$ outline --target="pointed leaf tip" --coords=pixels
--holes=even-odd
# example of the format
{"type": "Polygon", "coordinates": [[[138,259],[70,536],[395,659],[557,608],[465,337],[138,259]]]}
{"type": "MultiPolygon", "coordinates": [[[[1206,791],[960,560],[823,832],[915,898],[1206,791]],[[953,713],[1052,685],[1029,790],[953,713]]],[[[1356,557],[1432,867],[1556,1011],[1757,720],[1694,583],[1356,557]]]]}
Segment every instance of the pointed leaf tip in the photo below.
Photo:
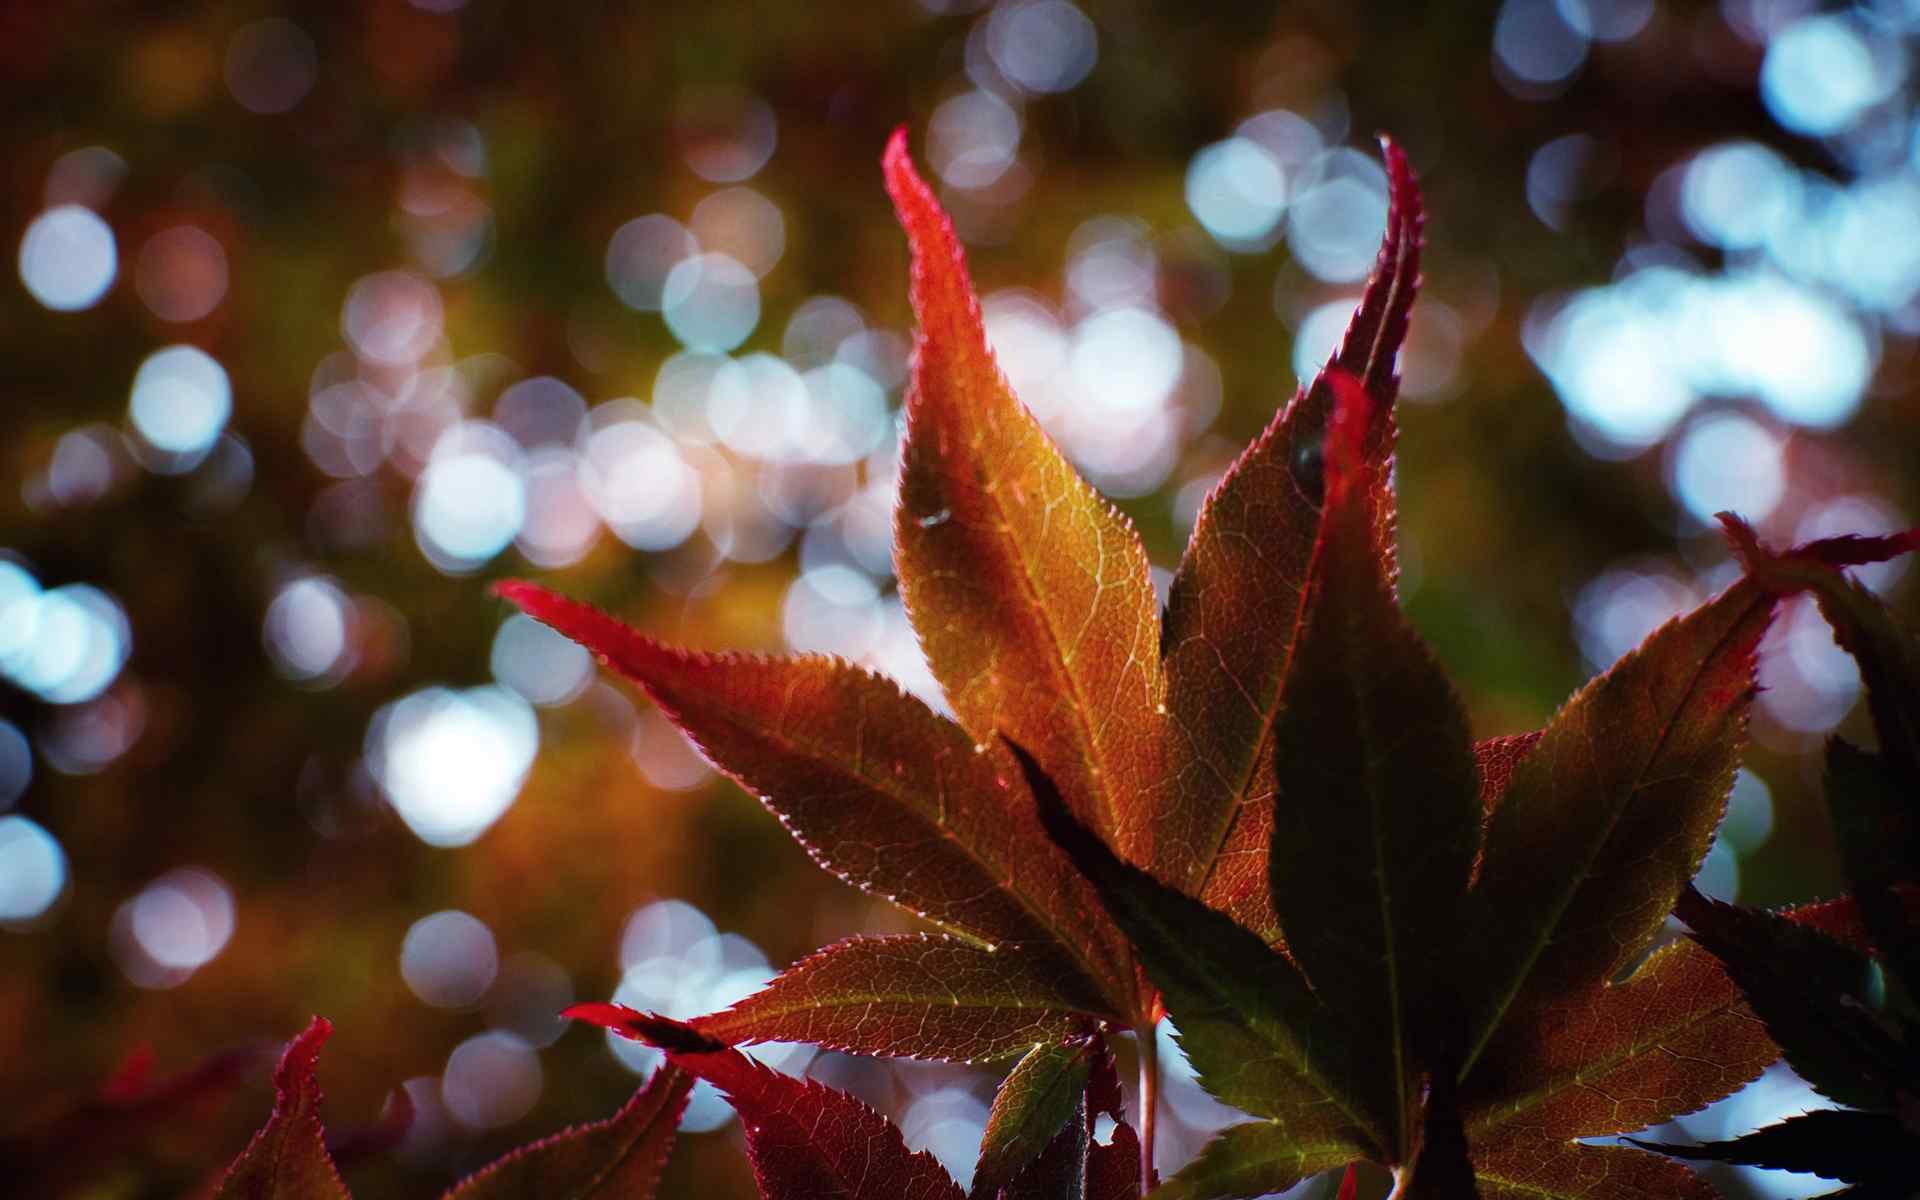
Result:
{"type": "Polygon", "coordinates": [[[1759,585],[1781,596],[1816,587],[1816,579],[1805,574],[1808,567],[1839,568],[1877,564],[1920,549],[1920,527],[1882,536],[1847,535],[1811,541],[1785,551],[1773,551],[1762,544],[1751,525],[1735,513],[1723,511],[1715,515],[1732,552],[1744,572],[1759,585]]]}
{"type": "Polygon", "coordinates": [[[670,1054],[711,1054],[727,1049],[726,1044],[699,1032],[689,1025],[655,1014],[645,1013],[620,1004],[607,1002],[592,1002],[573,1005],[562,1011],[562,1017],[592,1023],[634,1040],[642,1041],[670,1054]]]}
{"type": "Polygon", "coordinates": [[[347,1200],[347,1192],[327,1151],[319,1111],[321,1092],[314,1073],[320,1048],[332,1033],[331,1023],[316,1015],[306,1029],[289,1043],[274,1073],[276,1096],[273,1114],[229,1169],[216,1194],[218,1200],[347,1200]]]}

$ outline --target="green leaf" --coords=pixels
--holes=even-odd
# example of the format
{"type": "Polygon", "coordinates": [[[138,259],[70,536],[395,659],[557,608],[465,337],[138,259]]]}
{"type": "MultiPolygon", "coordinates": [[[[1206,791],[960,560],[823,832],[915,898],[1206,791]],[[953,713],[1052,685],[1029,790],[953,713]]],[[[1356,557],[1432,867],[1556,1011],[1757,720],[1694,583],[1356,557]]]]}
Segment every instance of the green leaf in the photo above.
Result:
{"type": "Polygon", "coordinates": [[[990,1179],[984,1188],[977,1174],[971,1195],[982,1200],[1088,1200],[1087,1162],[1092,1143],[1085,1097],[1076,1096],[1068,1111],[1068,1118],[1045,1144],[1034,1149],[1034,1156],[1009,1180],[990,1179]]]}
{"type": "Polygon", "coordinates": [[[1704,856],[1731,786],[1752,698],[1755,647],[1773,617],[1774,598],[1743,580],[1712,601],[1661,628],[1569,700],[1518,765],[1489,819],[1480,872],[1472,896],[1473,918],[1457,976],[1480,997],[1470,1010],[1468,1067],[1509,1011],[1527,1012],[1612,979],[1643,953],[1704,856]]]}
{"type": "Polygon", "coordinates": [[[1795,1116],[1736,1139],[1690,1147],[1628,1139],[1642,1147],[1686,1159],[1724,1162],[1819,1175],[1825,1178],[1883,1188],[1901,1183],[1912,1190],[1915,1164],[1920,1162],[1920,1138],[1893,1114],[1825,1109],[1795,1116]]]}
{"type": "Polygon", "coordinates": [[[895,532],[900,588],[929,663],[963,727],[981,743],[1002,732],[1026,746],[1059,782],[1073,807],[1133,856],[1143,854],[1154,834],[1136,801],[1154,788],[1164,685],[1158,651],[1158,609],[1145,552],[1133,525],[1079,476],[1012,392],[992,357],[957,235],[907,154],[904,129],[890,141],[884,161],[887,186],[913,251],[911,297],[918,325],[909,391],[895,532]]]}
{"type": "Polygon", "coordinates": [[[994,951],[939,936],[855,937],[830,946],[793,965],[758,992],[725,1011],[692,1021],[703,1034],[731,1044],[760,1041],[796,1041],[862,1053],[973,1062],[994,1060],[1070,1037],[1087,1022],[1076,1014],[1100,1003],[1075,973],[1062,970],[1056,958],[1013,945],[994,951]]]}
{"type": "Polygon", "coordinates": [[[1335,372],[1330,381],[1338,400],[1326,443],[1325,507],[1302,622],[1274,732],[1279,794],[1275,802],[1270,874],[1273,903],[1291,954],[1320,999],[1383,1049],[1377,1070],[1396,1088],[1392,1135],[1396,1162],[1410,1149],[1418,1079],[1427,1064],[1460,1053],[1448,968],[1482,823],[1481,782],[1464,711],[1443,671],[1400,613],[1374,537],[1383,472],[1365,455],[1371,402],[1357,380],[1335,372]]]}
{"type": "MultiPolygon", "coordinates": [[[[1308,576],[1321,521],[1322,443],[1334,405],[1331,372],[1359,379],[1374,402],[1364,448],[1369,463],[1384,465],[1393,443],[1392,405],[1399,385],[1394,366],[1417,288],[1423,217],[1418,186],[1399,146],[1383,141],[1391,202],[1379,259],[1341,344],[1325,370],[1295,398],[1231,467],[1204,504],[1170,589],[1162,644],[1167,678],[1166,786],[1155,798],[1152,866],[1156,874],[1223,910],[1272,942],[1280,933],[1269,904],[1267,862],[1274,781],[1272,735],[1307,593],[1308,576]]],[[[1382,487],[1382,510],[1389,518],[1390,494],[1382,487]]]]}
{"type": "Polygon", "coordinates": [[[1242,1200],[1283,1191],[1313,1175],[1348,1162],[1361,1154],[1348,1139],[1294,1130],[1282,1122],[1266,1121],[1232,1126],[1214,1138],[1193,1161],[1151,1194],[1150,1200],[1242,1200]]]}
{"type": "MultiPolygon", "coordinates": [[[[972,1183],[972,1197],[992,1197],[1042,1153],[1077,1113],[1084,1124],[1084,1096],[1096,1043],[1089,1037],[1067,1042],[1037,1043],[1014,1067],[997,1092],[990,1111],[972,1183]]],[[[1084,1154],[1072,1161],[1077,1175],[1084,1154]]]]}
{"type": "Polygon", "coordinates": [[[1076,820],[1038,764],[1016,745],[1012,748],[1028,774],[1046,828],[1098,890],[1111,915],[1127,933],[1180,1032],[1180,1042],[1207,1090],[1225,1102],[1274,1120],[1317,1144],[1343,1144],[1346,1157],[1387,1157],[1393,1119],[1391,1082],[1359,1070],[1352,1031],[1316,1000],[1295,968],[1263,940],[1225,916],[1120,859],[1090,830],[1076,820]]]}
{"type": "Polygon", "coordinates": [[[347,1200],[348,1194],[327,1151],[319,1112],[322,1096],[314,1073],[319,1050],[332,1032],[332,1024],[316,1015],[306,1030],[288,1044],[273,1075],[276,1097],[273,1113],[223,1178],[215,1200],[347,1200]]]}
{"type": "Polygon", "coordinates": [[[450,1200],[650,1200],[674,1142],[678,1123],[694,1081],[692,1076],[669,1065],[656,1071],[613,1116],[598,1122],[572,1128],[517,1149],[465,1179],[445,1195],[450,1200]]]}

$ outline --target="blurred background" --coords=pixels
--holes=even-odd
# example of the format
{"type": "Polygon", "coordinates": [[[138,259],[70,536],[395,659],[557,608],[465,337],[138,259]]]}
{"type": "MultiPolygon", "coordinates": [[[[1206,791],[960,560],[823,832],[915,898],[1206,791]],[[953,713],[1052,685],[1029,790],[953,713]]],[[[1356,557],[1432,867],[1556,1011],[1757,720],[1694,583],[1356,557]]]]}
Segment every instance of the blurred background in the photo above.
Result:
{"type": "MultiPolygon", "coordinates": [[[[399,1152],[349,1169],[357,1196],[422,1195],[520,1141],[611,1112],[652,1064],[645,1051],[554,1019],[568,1001],[610,997],[684,1016],[722,1007],[828,940],[912,923],[818,871],[767,813],[711,772],[645,700],[485,590],[508,574],[549,582],[681,644],[843,653],[937,700],[891,579],[889,523],[909,324],[906,247],[883,196],[877,156],[900,122],[968,242],[992,338],[1017,389],[1080,467],[1137,520],[1163,583],[1208,486],[1334,344],[1374,255],[1386,208],[1375,130],[1404,142],[1429,195],[1426,284],[1403,361],[1401,592],[1489,735],[1537,727],[1582,680],[1734,574],[1709,516],[1733,507],[1776,542],[1907,526],[1920,514],[1915,378],[1920,321],[1920,175],[1915,0],[1544,0],[1412,5],[893,0],[857,5],[515,5],[494,1],[20,3],[0,7],[0,397],[0,1136],[69,1107],[145,1045],[164,1076],[247,1038],[285,1039],[320,1012],[338,1027],[321,1063],[331,1125],[367,1125],[401,1086],[421,1115],[399,1152]]],[[[1811,608],[1792,604],[1766,644],[1750,754],[1702,882],[1713,893],[1763,905],[1832,894],[1839,882],[1818,790],[1818,747],[1833,729],[1865,737],[1857,674],[1811,608]]],[[[774,1046],[766,1058],[867,1096],[966,1179],[995,1077],[774,1046]]],[[[94,1170],[86,1196],[177,1195],[239,1150],[270,1106],[263,1068],[231,1102],[94,1170]]],[[[702,1085],[664,1195],[751,1196],[729,1110],[702,1085]]],[[[1669,1135],[1713,1137],[1819,1102],[1779,1071],[1669,1135]]],[[[1196,1091],[1173,1051],[1162,1165],[1180,1163],[1231,1116],[1196,1091]]],[[[1720,1173],[1730,1195],[1801,1195],[1817,1180],[1720,1173]]],[[[1895,564],[1862,572],[1911,617],[1915,591],[1895,564]]]]}

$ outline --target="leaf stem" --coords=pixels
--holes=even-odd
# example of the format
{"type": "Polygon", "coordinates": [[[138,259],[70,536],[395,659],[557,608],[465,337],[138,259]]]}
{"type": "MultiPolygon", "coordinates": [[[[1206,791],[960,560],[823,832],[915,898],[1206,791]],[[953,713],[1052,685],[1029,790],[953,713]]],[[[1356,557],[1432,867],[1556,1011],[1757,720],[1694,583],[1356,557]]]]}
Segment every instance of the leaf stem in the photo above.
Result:
{"type": "Polygon", "coordinates": [[[1158,1088],[1157,1021],[1136,1026],[1135,1033],[1138,1048],[1139,1072],[1141,1195],[1146,1195],[1152,1190],[1154,1182],[1154,1150],[1158,1088]]]}

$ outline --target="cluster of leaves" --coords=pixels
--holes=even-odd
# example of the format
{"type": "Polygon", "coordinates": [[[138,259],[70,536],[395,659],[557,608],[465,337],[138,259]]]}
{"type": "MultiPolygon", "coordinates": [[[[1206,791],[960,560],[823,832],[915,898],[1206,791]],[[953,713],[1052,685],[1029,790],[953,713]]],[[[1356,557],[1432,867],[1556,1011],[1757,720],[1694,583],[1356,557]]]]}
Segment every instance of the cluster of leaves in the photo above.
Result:
{"type": "MultiPolygon", "coordinates": [[[[947,1171],[856,1097],[764,1068],[736,1047],[776,1039],[874,1055],[1013,1064],[994,1100],[972,1181],[971,1200],[1195,1200],[1262,1195],[1342,1165],[1351,1200],[1359,1161],[1392,1168],[1401,1198],[1713,1197],[1692,1169],[1649,1149],[1591,1144],[1701,1108],[1752,1078],[1780,1054],[1853,1112],[1805,1117],[1733,1142],[1669,1153],[1819,1170],[1859,1184],[1848,1196],[1896,1196],[1915,1148],[1914,797],[1920,793],[1920,651],[1841,569],[1913,549],[1920,537],[1827,540],[1775,555],[1730,520],[1744,578],[1662,629],[1571,698],[1543,730],[1475,743],[1454,688],[1399,608],[1395,589],[1394,368],[1417,287],[1423,220],[1418,185],[1398,147],[1384,146],[1393,202],[1378,263],[1334,359],[1230,469],[1204,505],[1161,616],[1136,531],[1076,474],[1011,391],[993,361],[958,239],[897,134],[885,157],[886,181],[913,248],[912,300],[919,321],[896,525],[900,586],[953,720],[874,675],[832,658],[698,654],[665,646],[587,606],[521,582],[497,590],[631,678],[729,774],[765,802],[825,868],[931,922],[937,933],[850,938],[812,954],[734,1008],[683,1022],[602,1003],[567,1011],[663,1050],[667,1061],[616,1115],[518,1150],[455,1187],[448,1197],[652,1195],[694,1078],[710,1080],[739,1111],[760,1190],[772,1200],[963,1200],[947,1171]],[[1857,902],[1779,915],[1740,912],[1689,891],[1735,773],[1754,686],[1755,653],[1782,594],[1814,591],[1867,674],[1883,745],[1876,756],[1836,742],[1829,777],[1857,902]],[[1210,1092],[1249,1114],[1164,1184],[1153,1169],[1156,1025],[1166,1018],[1210,1092]],[[1108,1038],[1131,1032],[1141,1049],[1140,1101],[1129,1121],[1108,1038]],[[1653,948],[1676,902],[1695,936],[1653,948]]],[[[317,1018],[281,1058],[274,1115],[218,1186],[219,1197],[346,1197],[334,1160],[397,1139],[405,1111],[328,1150],[313,1067],[330,1027],[317,1018]]]]}
{"type": "MultiPolygon", "coordinates": [[[[1700,1108],[1755,1076],[1778,1051],[1714,956],[1689,941],[1648,952],[1707,849],[1734,775],[1752,695],[1755,653],[1782,589],[1757,572],[1665,627],[1578,693],[1543,730],[1475,744],[1452,686],[1398,608],[1394,583],[1394,367],[1417,285],[1423,218],[1415,179],[1397,147],[1385,145],[1392,203],[1380,259],[1331,363],[1240,457],[1206,501],[1161,618],[1135,530],[1079,478],[1012,393],[993,361],[957,237],[896,136],[885,158],[887,185],[912,245],[916,342],[896,525],[899,584],[953,722],[883,680],[834,659],[697,654],[665,646],[587,606],[519,582],[498,591],[635,681],[722,768],[766,803],[826,869],[931,921],[940,934],[843,940],[796,964],[755,997],[687,1025],[600,1004],[573,1013],[664,1049],[677,1067],[716,1080],[747,1115],[749,1146],[767,1196],[877,1196],[870,1155],[850,1177],[818,1145],[804,1167],[766,1112],[766,1084],[724,1048],[760,1040],[798,1040],[868,1054],[985,1062],[1024,1053],[994,1102],[973,1194],[1017,1195],[1086,1114],[1102,1110],[1089,1030],[1135,1031],[1142,1050],[1142,1187],[1154,1187],[1152,1028],[1167,1015],[1207,1089],[1257,1119],[1226,1131],[1156,1197],[1255,1196],[1362,1159],[1395,1169],[1399,1196],[1712,1196],[1690,1169],[1639,1149],[1587,1144],[1700,1108]]],[[[936,1170],[889,1150],[888,1192],[945,1193],[936,1170]]],[[[1844,539],[1787,556],[1858,563],[1901,549],[1844,539]]],[[[1099,1195],[1106,1160],[1088,1144],[1067,1195],[1099,1195]]],[[[837,1101],[815,1088],[798,1100],[823,1115],[837,1101]]],[[[869,1123],[849,1125],[864,1142],[898,1144],[869,1123]]]]}
{"type": "Polygon", "coordinates": [[[1823,1095],[1848,1108],[1808,1113],[1733,1140],[1692,1147],[1641,1143],[1684,1157],[1806,1172],[1854,1185],[1834,1194],[1858,1200],[1889,1200],[1914,1194],[1914,1165],[1920,1162],[1920,989],[1920,788],[1920,642],[1898,626],[1881,603],[1840,568],[1916,547],[1920,530],[1890,539],[1853,539],[1770,555],[1738,519],[1722,516],[1749,577],[1780,594],[1811,591],[1842,644],[1860,664],[1880,748],[1873,754],[1836,737],[1827,748],[1826,791],[1853,903],[1824,920],[1738,909],[1688,891],[1677,909],[1696,941],[1721,959],[1796,1071],[1823,1095]]]}

